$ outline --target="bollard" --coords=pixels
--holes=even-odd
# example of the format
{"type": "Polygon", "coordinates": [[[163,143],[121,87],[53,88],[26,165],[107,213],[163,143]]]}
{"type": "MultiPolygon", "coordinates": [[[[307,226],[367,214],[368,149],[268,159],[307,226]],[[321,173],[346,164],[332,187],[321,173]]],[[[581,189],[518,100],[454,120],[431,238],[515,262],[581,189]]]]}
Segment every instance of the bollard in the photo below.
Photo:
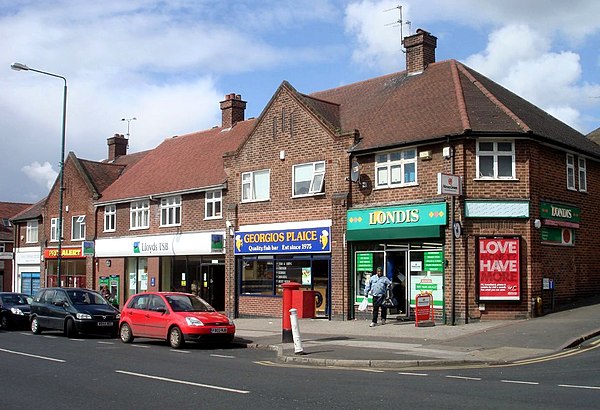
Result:
{"type": "Polygon", "coordinates": [[[285,343],[291,342],[293,341],[290,321],[290,317],[288,313],[292,306],[292,291],[300,288],[302,284],[294,282],[286,282],[281,285],[283,291],[282,304],[283,308],[282,315],[282,342],[285,343]]]}
{"type": "Polygon", "coordinates": [[[302,340],[301,342],[300,332],[297,314],[297,309],[293,308],[289,310],[293,338],[294,346],[294,354],[299,355],[304,354],[302,346],[302,340]]]}

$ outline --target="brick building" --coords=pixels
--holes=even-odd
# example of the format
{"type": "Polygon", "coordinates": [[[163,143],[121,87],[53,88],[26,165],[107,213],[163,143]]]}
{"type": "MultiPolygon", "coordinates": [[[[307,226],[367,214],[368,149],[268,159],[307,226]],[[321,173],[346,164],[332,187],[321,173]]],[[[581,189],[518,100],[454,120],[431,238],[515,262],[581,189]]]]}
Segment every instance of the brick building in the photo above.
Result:
{"type": "Polygon", "coordinates": [[[235,240],[228,249],[228,272],[237,286],[236,315],[281,315],[280,282],[292,279],[322,294],[322,316],[345,319],[355,317],[365,281],[379,265],[392,281],[400,305],[394,314],[410,318],[417,294],[432,292],[437,317],[448,324],[486,318],[519,318],[531,316],[535,311],[599,292],[600,284],[592,232],[597,231],[598,166],[600,147],[575,130],[456,60],[435,62],[436,37],[420,29],[404,41],[408,70],[305,96],[284,81],[262,113],[247,141],[225,160],[230,185],[226,201],[227,219],[236,227],[235,240]],[[321,250],[316,239],[321,232],[329,236],[328,246],[321,250]],[[295,241],[308,249],[293,252],[295,241]],[[311,244],[302,234],[313,234],[311,244]]]}
{"type": "Polygon", "coordinates": [[[121,304],[133,293],[155,290],[181,290],[201,295],[218,310],[226,310],[226,297],[234,298],[225,291],[232,286],[225,279],[225,244],[227,227],[223,215],[223,198],[228,188],[228,181],[223,166],[223,154],[237,148],[247,136],[254,123],[252,119],[244,120],[245,103],[239,95],[229,93],[221,103],[222,115],[222,126],[199,132],[168,138],[149,153],[102,193],[102,197],[95,201],[97,234],[95,252],[97,267],[95,282],[109,281],[121,304]]]}
{"type": "Polygon", "coordinates": [[[31,204],[7,202],[0,202],[0,291],[12,291],[14,279],[13,274],[15,271],[13,253],[15,244],[14,241],[14,228],[11,220],[14,216],[31,206],[31,204]]]}
{"type": "MultiPolygon", "coordinates": [[[[109,283],[121,304],[132,293],[150,290],[181,290],[197,293],[231,316],[282,316],[281,284],[292,280],[316,297],[315,316],[346,321],[361,315],[356,308],[363,298],[364,283],[378,266],[392,281],[398,307],[392,312],[400,318],[413,318],[416,296],[431,292],[437,319],[447,324],[485,319],[521,318],[600,292],[599,256],[593,238],[600,227],[597,207],[600,197],[600,145],[458,61],[435,62],[436,37],[422,30],[405,39],[407,70],[324,91],[304,95],[284,80],[257,119],[244,120],[245,103],[238,94],[230,94],[221,102],[222,126],[169,139],[138,158],[126,154],[126,142],[119,136],[109,140],[109,163],[92,163],[69,155],[65,165],[65,237],[65,249],[79,249],[83,240],[95,241],[95,255],[70,262],[64,285],[84,284],[90,288],[109,283]],[[119,160],[134,159],[118,172],[119,160]]],[[[44,253],[51,252],[58,191],[54,188],[43,205],[44,239],[39,241],[44,253]]],[[[55,277],[52,258],[44,258],[45,285],[52,284],[55,277]]]]}

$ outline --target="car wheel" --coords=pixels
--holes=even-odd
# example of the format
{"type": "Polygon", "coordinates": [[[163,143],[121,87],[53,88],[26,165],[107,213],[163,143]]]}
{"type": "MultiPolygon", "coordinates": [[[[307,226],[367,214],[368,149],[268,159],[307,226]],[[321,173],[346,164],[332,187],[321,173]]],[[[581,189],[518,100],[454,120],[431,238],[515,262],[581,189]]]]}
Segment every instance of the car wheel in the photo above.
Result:
{"type": "Polygon", "coordinates": [[[39,321],[37,317],[33,317],[31,320],[31,330],[33,334],[40,334],[41,332],[41,328],[39,324],[39,321]]]}
{"type": "Polygon", "coordinates": [[[175,349],[181,348],[184,344],[184,340],[183,335],[180,329],[176,326],[174,326],[169,332],[169,340],[168,340],[171,347],[175,349]]]}
{"type": "Polygon", "coordinates": [[[3,330],[8,330],[9,328],[9,323],[7,315],[2,315],[2,316],[0,319],[0,328],[5,329],[3,330]]]}
{"type": "Polygon", "coordinates": [[[78,333],[74,322],[72,319],[68,319],[66,323],[66,328],[65,326],[66,332],[66,336],[70,338],[73,338],[78,336],[78,333]]]}
{"type": "Polygon", "coordinates": [[[132,342],[134,338],[130,327],[127,323],[123,323],[121,326],[119,334],[122,341],[122,342],[126,343],[130,343],[132,342]]]}

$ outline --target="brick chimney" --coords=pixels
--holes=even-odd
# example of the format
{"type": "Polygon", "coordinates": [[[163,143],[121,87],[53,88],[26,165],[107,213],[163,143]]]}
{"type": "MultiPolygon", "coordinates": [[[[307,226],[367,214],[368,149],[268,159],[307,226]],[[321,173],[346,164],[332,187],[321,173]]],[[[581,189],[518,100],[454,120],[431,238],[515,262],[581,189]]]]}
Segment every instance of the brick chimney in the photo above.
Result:
{"type": "Polygon", "coordinates": [[[107,139],[108,149],[108,161],[113,161],[119,157],[127,154],[128,141],[124,135],[118,134],[114,134],[114,136],[107,139]]]}
{"type": "Polygon", "coordinates": [[[408,75],[421,73],[426,69],[428,65],[435,62],[435,50],[437,43],[437,38],[429,33],[421,29],[418,29],[415,35],[404,37],[403,43],[406,50],[406,67],[408,75]]]}
{"type": "Polygon", "coordinates": [[[240,121],[244,121],[244,115],[246,106],[246,102],[241,99],[241,95],[232,93],[225,95],[225,100],[220,102],[220,108],[222,111],[222,128],[230,128],[236,123],[240,121]]]}

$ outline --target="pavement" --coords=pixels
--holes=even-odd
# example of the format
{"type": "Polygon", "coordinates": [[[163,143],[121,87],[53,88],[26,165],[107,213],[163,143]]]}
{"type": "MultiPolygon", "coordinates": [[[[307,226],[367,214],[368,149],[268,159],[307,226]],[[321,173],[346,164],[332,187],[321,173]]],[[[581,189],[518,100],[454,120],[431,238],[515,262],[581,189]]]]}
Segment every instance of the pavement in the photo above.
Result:
{"type": "Polygon", "coordinates": [[[429,327],[416,327],[415,322],[391,319],[384,325],[369,327],[370,320],[332,321],[324,319],[298,319],[300,343],[282,343],[282,318],[236,318],[236,343],[249,348],[261,348],[275,351],[279,363],[320,366],[373,368],[409,368],[433,366],[470,365],[492,365],[514,363],[555,354],[576,347],[585,341],[600,335],[600,297],[549,314],[531,319],[498,321],[481,321],[452,326],[441,324],[429,327]]]}

